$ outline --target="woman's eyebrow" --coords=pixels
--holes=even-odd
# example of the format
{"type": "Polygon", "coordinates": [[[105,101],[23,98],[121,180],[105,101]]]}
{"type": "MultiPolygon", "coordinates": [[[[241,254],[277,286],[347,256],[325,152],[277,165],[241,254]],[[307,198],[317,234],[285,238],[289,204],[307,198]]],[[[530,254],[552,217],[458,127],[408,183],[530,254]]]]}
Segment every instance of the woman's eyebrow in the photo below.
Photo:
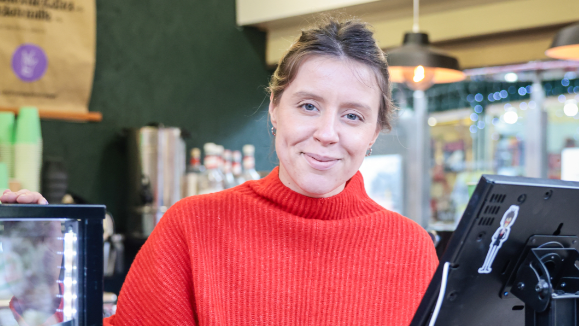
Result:
{"type": "Polygon", "coordinates": [[[300,91],[293,94],[294,97],[305,98],[312,99],[318,101],[323,101],[323,97],[310,92],[304,91],[300,91]]]}
{"type": "Polygon", "coordinates": [[[367,111],[371,111],[371,108],[367,105],[362,103],[356,102],[346,102],[341,104],[342,107],[353,108],[359,109],[367,111]]]}

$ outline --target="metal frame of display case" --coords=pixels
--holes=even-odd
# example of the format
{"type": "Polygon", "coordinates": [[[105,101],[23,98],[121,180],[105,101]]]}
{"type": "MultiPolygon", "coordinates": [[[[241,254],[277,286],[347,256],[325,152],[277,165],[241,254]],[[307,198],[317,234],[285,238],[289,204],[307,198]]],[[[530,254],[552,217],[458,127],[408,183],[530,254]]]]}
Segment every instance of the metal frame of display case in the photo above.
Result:
{"type": "Polygon", "coordinates": [[[78,304],[78,324],[85,326],[102,325],[103,289],[103,220],[105,216],[106,207],[101,205],[35,205],[5,204],[0,206],[0,218],[37,219],[74,219],[78,221],[78,251],[79,255],[78,264],[79,271],[78,278],[79,289],[78,304]]]}

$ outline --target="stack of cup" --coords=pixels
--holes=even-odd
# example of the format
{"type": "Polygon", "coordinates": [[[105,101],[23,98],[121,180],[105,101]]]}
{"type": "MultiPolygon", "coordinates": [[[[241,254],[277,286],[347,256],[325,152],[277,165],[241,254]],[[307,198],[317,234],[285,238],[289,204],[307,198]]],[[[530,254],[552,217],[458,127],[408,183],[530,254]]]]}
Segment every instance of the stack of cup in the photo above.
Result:
{"type": "Polygon", "coordinates": [[[13,167],[14,163],[13,145],[14,139],[14,126],[15,118],[13,113],[9,112],[0,112],[0,162],[5,164],[8,177],[13,177],[14,175],[13,167]]]}
{"type": "Polygon", "coordinates": [[[9,179],[7,166],[4,162],[0,162],[0,196],[5,190],[9,188],[9,179]]]}
{"type": "Polygon", "coordinates": [[[14,149],[14,177],[20,182],[23,189],[27,189],[31,191],[40,191],[40,176],[42,160],[42,142],[40,122],[37,108],[31,107],[22,107],[19,111],[16,121],[14,149]]]}

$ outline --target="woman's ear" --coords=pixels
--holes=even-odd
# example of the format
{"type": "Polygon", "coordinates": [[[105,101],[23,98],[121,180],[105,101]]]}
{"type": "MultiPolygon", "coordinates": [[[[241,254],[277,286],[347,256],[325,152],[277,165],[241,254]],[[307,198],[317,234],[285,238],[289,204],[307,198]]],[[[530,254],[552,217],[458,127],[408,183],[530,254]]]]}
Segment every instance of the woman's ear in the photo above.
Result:
{"type": "Polygon", "coordinates": [[[271,122],[273,127],[277,129],[277,119],[276,115],[277,111],[275,109],[273,93],[271,93],[270,97],[270,101],[268,111],[271,122]]]}

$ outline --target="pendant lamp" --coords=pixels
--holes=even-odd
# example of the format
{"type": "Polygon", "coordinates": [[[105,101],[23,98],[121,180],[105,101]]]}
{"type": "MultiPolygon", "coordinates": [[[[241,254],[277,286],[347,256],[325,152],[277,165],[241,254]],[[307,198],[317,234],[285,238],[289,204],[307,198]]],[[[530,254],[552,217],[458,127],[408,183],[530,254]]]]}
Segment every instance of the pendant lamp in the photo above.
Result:
{"type": "Polygon", "coordinates": [[[551,46],[545,53],[547,56],[558,59],[579,60],[579,22],[570,26],[566,27],[562,29],[556,34],[554,38],[551,46]]]}
{"type": "Polygon", "coordinates": [[[446,83],[457,82],[465,79],[465,75],[459,68],[458,60],[443,51],[431,46],[427,34],[419,32],[418,17],[419,0],[414,0],[414,17],[413,32],[409,33],[405,33],[402,46],[389,51],[387,54],[387,59],[389,66],[390,78],[392,82],[404,83],[413,90],[425,90],[437,83],[446,83]]]}

